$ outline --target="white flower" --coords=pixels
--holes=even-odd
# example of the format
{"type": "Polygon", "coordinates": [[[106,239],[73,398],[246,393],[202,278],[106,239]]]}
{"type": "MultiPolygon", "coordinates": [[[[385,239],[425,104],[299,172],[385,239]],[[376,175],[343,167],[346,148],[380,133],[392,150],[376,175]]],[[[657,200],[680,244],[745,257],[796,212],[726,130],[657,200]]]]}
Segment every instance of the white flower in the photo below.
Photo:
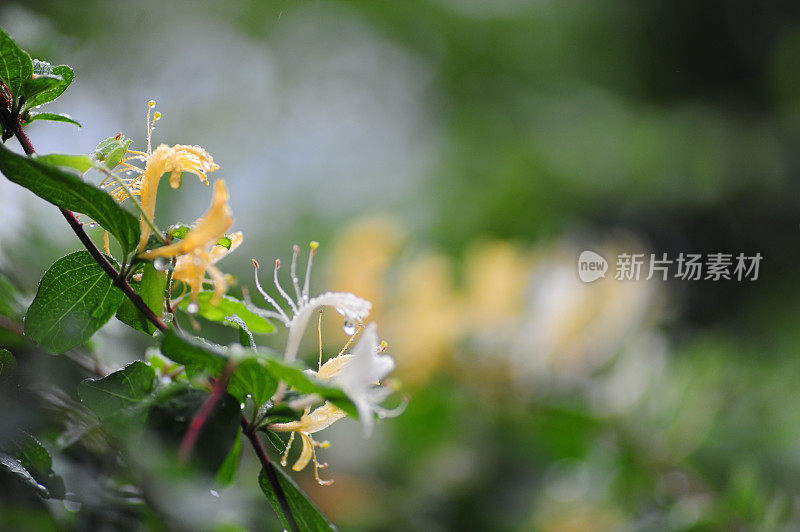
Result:
{"type": "Polygon", "coordinates": [[[374,414],[383,417],[398,415],[402,409],[388,410],[380,405],[394,392],[389,387],[380,387],[380,383],[394,368],[395,364],[392,357],[382,352],[386,344],[379,344],[377,332],[377,325],[373,322],[366,327],[345,364],[331,380],[332,384],[341,388],[357,408],[366,435],[370,436],[374,423],[374,414]]]}
{"type": "Polygon", "coordinates": [[[275,312],[251,306],[253,311],[263,316],[280,320],[289,330],[284,356],[285,361],[291,363],[296,359],[301,340],[310,319],[316,310],[324,306],[332,306],[345,317],[345,332],[350,335],[355,329],[355,324],[364,321],[371,309],[371,303],[350,293],[342,292],[327,292],[313,298],[309,298],[310,280],[313,259],[318,246],[318,242],[311,242],[304,283],[301,289],[297,272],[297,260],[300,250],[299,246],[294,246],[290,272],[296,298],[292,298],[282,286],[278,278],[278,271],[280,267],[280,260],[276,260],[273,275],[274,284],[280,295],[290,307],[288,312],[282,307],[262,288],[258,276],[259,263],[255,262],[255,280],[257,288],[266,301],[274,308],[275,312]]]}

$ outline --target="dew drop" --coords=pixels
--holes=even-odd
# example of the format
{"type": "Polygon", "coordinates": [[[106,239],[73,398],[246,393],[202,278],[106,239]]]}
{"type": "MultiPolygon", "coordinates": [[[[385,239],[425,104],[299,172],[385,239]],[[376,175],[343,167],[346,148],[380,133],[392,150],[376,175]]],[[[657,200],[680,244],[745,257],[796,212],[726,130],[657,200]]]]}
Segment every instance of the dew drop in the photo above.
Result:
{"type": "Polygon", "coordinates": [[[96,226],[98,225],[94,222],[91,222],[87,224],[87,227],[92,228],[98,227],[96,226]]]}
{"type": "Polygon", "coordinates": [[[346,335],[350,336],[354,334],[355,334],[356,330],[355,324],[354,323],[349,321],[345,321],[343,326],[343,330],[346,335]]]}
{"type": "Polygon", "coordinates": [[[153,264],[154,268],[159,271],[162,271],[166,269],[168,262],[165,258],[161,257],[158,257],[154,259],[153,264]]]}
{"type": "Polygon", "coordinates": [[[187,307],[187,312],[190,314],[196,314],[199,310],[199,305],[195,302],[191,302],[187,307]]]}
{"type": "Polygon", "coordinates": [[[215,490],[209,490],[210,494],[215,497],[218,498],[219,498],[219,495],[217,491],[215,490]]]}

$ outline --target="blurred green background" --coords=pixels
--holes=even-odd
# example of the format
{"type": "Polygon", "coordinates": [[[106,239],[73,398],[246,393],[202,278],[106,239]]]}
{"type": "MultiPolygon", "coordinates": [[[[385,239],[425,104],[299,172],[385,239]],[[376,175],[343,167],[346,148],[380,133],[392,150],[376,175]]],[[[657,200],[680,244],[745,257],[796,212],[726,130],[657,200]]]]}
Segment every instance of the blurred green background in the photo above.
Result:
{"type": "MultiPolygon", "coordinates": [[[[314,282],[317,289],[346,289],[370,299],[410,402],[403,416],[382,422],[368,441],[350,420],[323,433],[333,446],[322,453],[336,484],[320,489],[309,470],[295,476],[341,530],[767,530],[800,528],[800,285],[797,280],[800,197],[800,4],[784,0],[614,1],[499,0],[135,2],[6,0],[0,7],[0,23],[31,55],[75,68],[76,82],[51,110],[68,112],[85,126],[37,123],[28,131],[39,152],[89,153],[98,141],[122,131],[144,146],[146,101],[154,98],[162,115],[153,142],[199,144],[212,153],[228,184],[236,225],[246,239],[220,266],[252,289],[250,259],[289,259],[292,243],[321,242],[314,282]],[[589,248],[612,260],[618,252],[762,254],[758,281],[578,281],[576,256],[589,248]]],[[[78,244],[56,210],[7,181],[0,179],[0,270],[32,298],[42,271],[78,244]]],[[[197,513],[198,498],[170,496],[150,504],[185,521],[187,529],[277,526],[255,483],[257,464],[247,455],[234,488],[217,494],[211,513],[197,513]]],[[[53,503],[31,512],[0,503],[9,527],[37,516],[42,527],[150,527],[149,514],[125,511],[100,496],[79,506],[53,503]]],[[[194,179],[178,190],[162,189],[156,220],[191,222],[205,210],[211,194],[194,179]]],[[[109,368],[143,356],[149,339],[112,322],[95,342],[109,368]]],[[[73,451],[53,466],[71,484],[99,488],[73,451]]],[[[326,327],[326,352],[336,353],[344,339],[337,326],[326,327]]],[[[44,444],[57,448],[55,428],[43,424],[44,444]]],[[[65,369],[47,382],[73,379],[65,369]]]]}

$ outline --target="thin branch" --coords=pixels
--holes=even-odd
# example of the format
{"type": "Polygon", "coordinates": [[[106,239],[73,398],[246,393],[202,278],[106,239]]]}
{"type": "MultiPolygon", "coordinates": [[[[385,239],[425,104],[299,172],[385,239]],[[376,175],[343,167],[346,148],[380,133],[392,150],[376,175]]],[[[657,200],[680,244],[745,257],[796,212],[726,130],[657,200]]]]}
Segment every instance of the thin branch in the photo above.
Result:
{"type": "Polygon", "coordinates": [[[203,428],[213,412],[218,402],[225,396],[231,376],[236,365],[229,361],[226,365],[222,375],[215,383],[212,392],[192,420],[188,430],[180,444],[178,456],[181,463],[187,463],[190,459],[197,441],[203,428]]]}
{"type": "Polygon", "coordinates": [[[263,469],[266,473],[271,486],[288,521],[291,531],[300,531],[289,505],[284,491],[281,486],[274,466],[269,459],[263,446],[254,430],[254,425],[250,424],[243,414],[240,421],[243,430],[243,434],[249,439],[262,465],[263,469]]]}
{"type": "MultiPolygon", "coordinates": [[[[167,325],[158,317],[132,288],[100,251],[85,231],[73,213],[64,209],[60,209],[70,226],[94,259],[114,281],[115,285],[119,287],[137,308],[160,330],[164,332],[168,329],[167,325]]],[[[243,415],[240,420],[244,433],[250,441],[266,473],[292,531],[299,532],[299,528],[288,503],[285,493],[280,484],[275,470],[254,430],[254,425],[253,427],[243,415]]],[[[27,155],[33,155],[35,151],[29,139],[17,122],[15,135],[27,155]]],[[[213,402],[209,408],[213,409],[213,402]]]]}

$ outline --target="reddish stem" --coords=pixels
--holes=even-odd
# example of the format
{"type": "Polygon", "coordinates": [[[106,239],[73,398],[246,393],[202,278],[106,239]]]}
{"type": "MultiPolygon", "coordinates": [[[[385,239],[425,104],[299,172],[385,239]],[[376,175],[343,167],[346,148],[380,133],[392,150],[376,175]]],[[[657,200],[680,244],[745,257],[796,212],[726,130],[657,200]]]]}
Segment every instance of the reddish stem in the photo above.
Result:
{"type": "MultiPolygon", "coordinates": [[[[70,226],[91,255],[138,309],[161,331],[167,331],[167,326],[146,304],[95,245],[73,213],[64,209],[60,209],[70,226]]],[[[254,430],[255,429],[242,414],[241,421],[243,432],[250,441],[268,477],[270,483],[292,530],[300,531],[288,503],[285,493],[280,484],[275,470],[254,430]]],[[[182,443],[179,454],[186,452],[190,455],[201,430],[214,407],[226,391],[230,377],[229,373],[223,375],[217,383],[211,395],[193,421],[189,433],[182,443]]],[[[18,124],[15,135],[27,155],[33,155],[35,151],[29,139],[22,129],[18,124]]]]}
{"type": "Polygon", "coordinates": [[[213,412],[216,405],[226,394],[229,382],[235,365],[229,362],[226,366],[221,377],[215,383],[212,392],[192,420],[188,430],[181,442],[178,455],[180,463],[186,463],[190,459],[197,441],[203,428],[213,412]]]}
{"type": "Polygon", "coordinates": [[[240,421],[243,430],[243,434],[249,439],[260,461],[263,469],[266,473],[271,486],[277,498],[290,527],[294,531],[300,531],[296,522],[278,478],[274,465],[270,461],[266,452],[254,429],[254,425],[249,422],[243,414],[240,421]]]}

